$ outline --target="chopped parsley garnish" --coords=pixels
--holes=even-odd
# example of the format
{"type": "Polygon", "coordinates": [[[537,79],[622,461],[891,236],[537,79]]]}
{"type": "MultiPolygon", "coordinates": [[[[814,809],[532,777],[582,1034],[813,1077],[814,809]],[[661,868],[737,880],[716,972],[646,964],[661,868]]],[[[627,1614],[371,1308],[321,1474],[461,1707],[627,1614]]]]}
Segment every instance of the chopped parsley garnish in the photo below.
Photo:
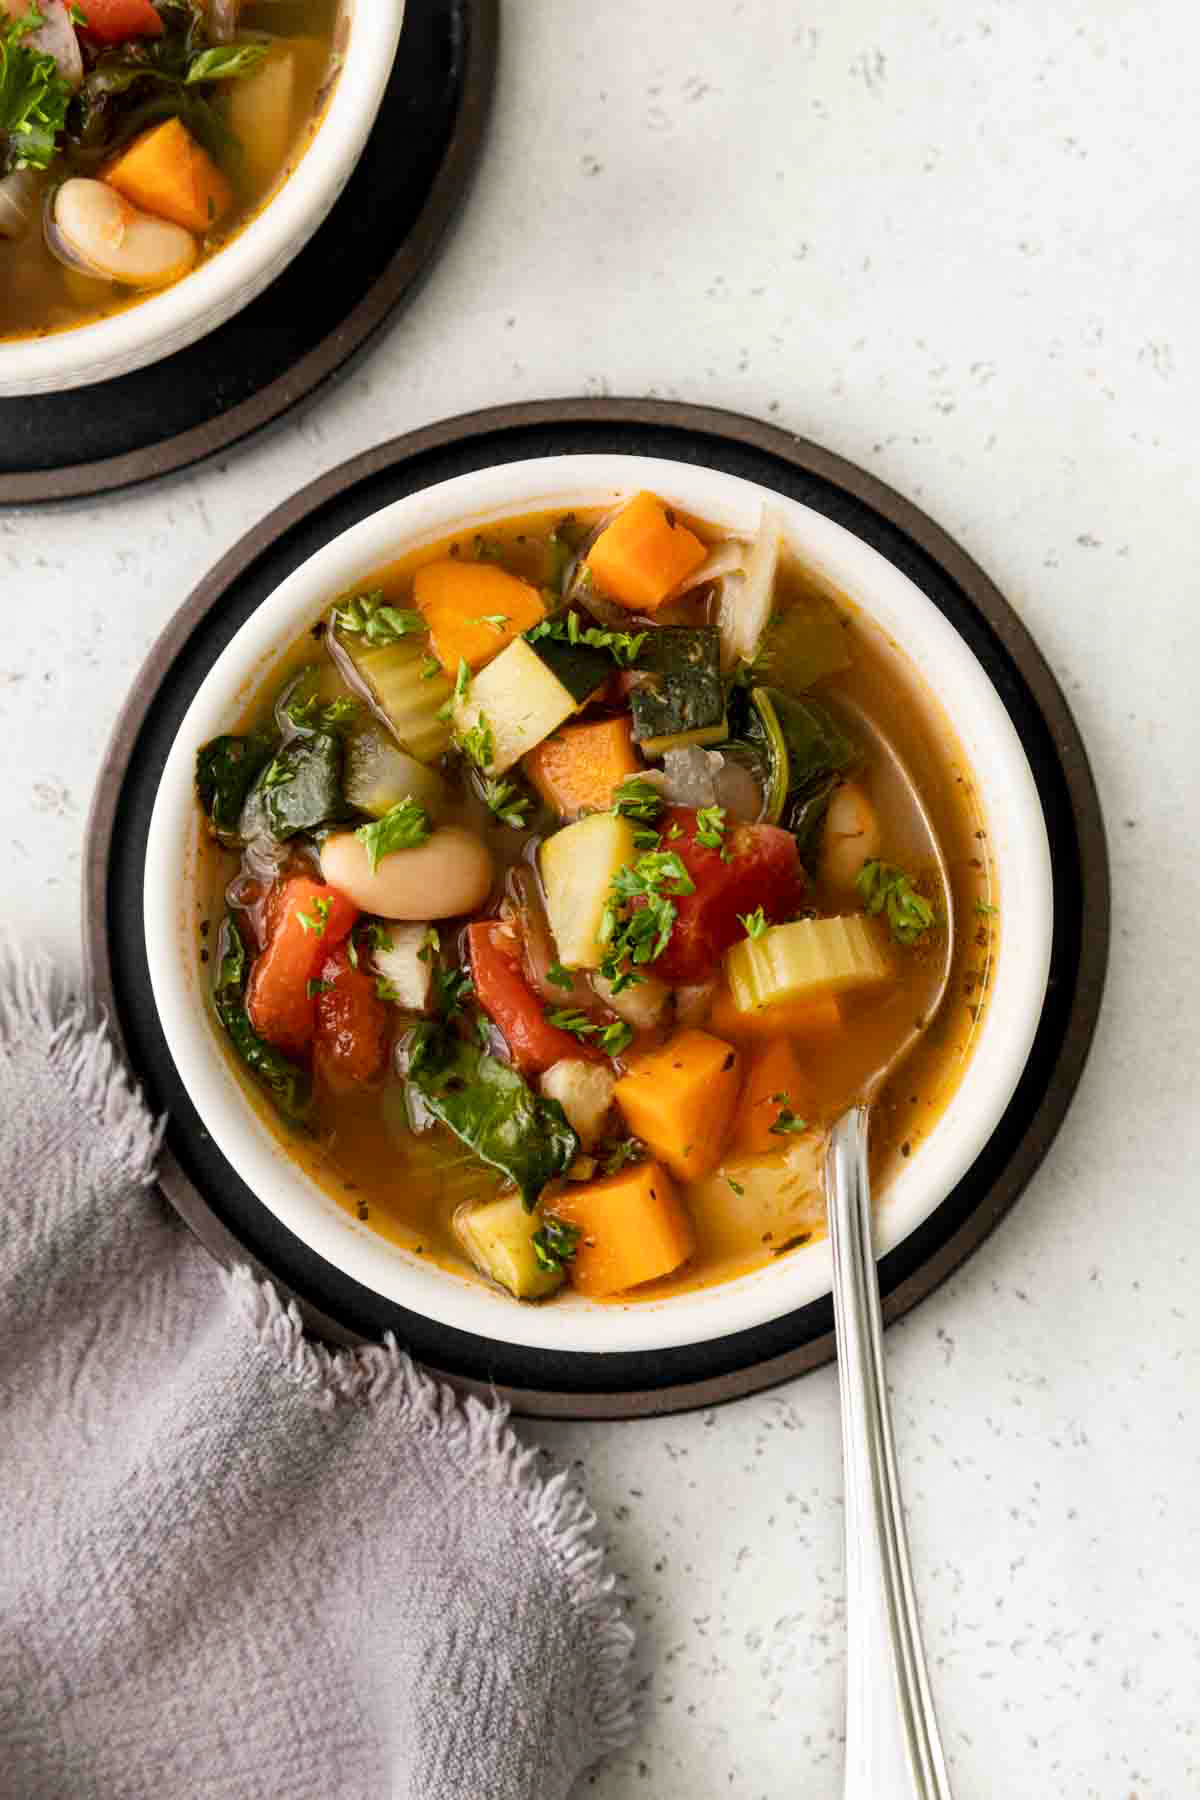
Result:
{"type": "Polygon", "coordinates": [[[665,808],[665,800],[657,788],[643,778],[633,777],[625,781],[615,790],[614,811],[619,815],[644,825],[651,825],[656,822],[665,808]]]}
{"type": "Polygon", "coordinates": [[[333,902],[331,898],[320,896],[314,899],[311,914],[299,910],[296,916],[302,928],[306,933],[310,932],[319,937],[324,937],[333,902]]]}
{"type": "Polygon", "coordinates": [[[645,1144],[637,1137],[630,1137],[619,1141],[608,1150],[601,1163],[602,1174],[609,1175],[616,1173],[625,1166],[643,1161],[648,1154],[645,1144]]]}
{"type": "Polygon", "coordinates": [[[798,1117],[787,1105],[781,1107],[775,1122],[769,1128],[770,1133],[774,1135],[790,1135],[802,1133],[808,1129],[808,1124],[806,1120],[798,1117]]]}
{"type": "Polygon", "coordinates": [[[466,659],[460,657],[458,665],[453,696],[453,701],[456,705],[465,701],[469,692],[471,680],[471,672],[470,667],[466,659]]]}
{"type": "Polygon", "coordinates": [[[371,872],[375,871],[383,857],[403,850],[415,848],[427,841],[432,832],[432,824],[427,810],[408,795],[381,818],[356,829],[355,836],[366,846],[371,872]]]}
{"type": "Polygon", "coordinates": [[[261,787],[265,792],[290,784],[295,778],[296,772],[276,757],[266,769],[261,779],[261,787]]]}
{"type": "Polygon", "coordinates": [[[42,170],[48,168],[56,152],[59,135],[64,129],[72,92],[53,56],[25,42],[46,20],[36,7],[32,5],[24,17],[0,22],[0,175],[27,168],[42,170]]]}
{"type": "Polygon", "coordinates": [[[395,607],[387,604],[382,590],[373,590],[339,603],[333,610],[331,617],[332,624],[343,633],[364,636],[371,645],[390,644],[426,629],[425,620],[419,612],[395,607]]]}
{"type": "Polygon", "coordinates": [[[578,613],[572,610],[563,618],[543,620],[525,633],[527,641],[533,643],[545,637],[607,651],[619,666],[628,667],[634,663],[647,637],[648,632],[633,633],[581,626],[578,613]]]}
{"type": "Polygon", "coordinates": [[[339,697],[325,705],[316,694],[303,698],[298,695],[288,703],[285,709],[287,716],[296,727],[305,731],[339,731],[350,725],[358,716],[358,703],[348,697],[339,697]]]}
{"type": "Polygon", "coordinates": [[[377,977],[375,983],[376,996],[382,1001],[399,1004],[404,1004],[404,997],[400,990],[386,977],[377,977]]]}
{"type": "Polygon", "coordinates": [[[268,52],[268,44],[260,42],[244,42],[237,44],[211,46],[191,55],[184,78],[185,85],[231,79],[251,74],[261,65],[268,52]]]}
{"type": "Polygon", "coordinates": [[[722,850],[726,825],[726,813],[724,807],[713,805],[697,810],[695,842],[704,847],[717,850],[722,850]]]}
{"type": "Polygon", "coordinates": [[[932,904],[916,891],[908,875],[896,866],[877,860],[865,862],[856,880],[856,886],[865,903],[868,913],[874,916],[885,912],[893,938],[902,945],[912,946],[934,925],[934,910],[932,904]]]}
{"type": "Polygon", "coordinates": [[[388,951],[392,949],[393,942],[390,934],[385,926],[377,922],[372,922],[366,926],[363,935],[369,948],[373,952],[388,951]]]}
{"type": "Polygon", "coordinates": [[[503,561],[504,553],[504,545],[498,540],[488,538],[478,532],[474,537],[473,544],[474,557],[475,561],[498,562],[503,561]]]}
{"type": "Polygon", "coordinates": [[[311,998],[332,990],[334,983],[316,978],[307,980],[306,987],[307,996],[311,998]]]}
{"type": "Polygon", "coordinates": [[[532,1241],[536,1258],[540,1267],[551,1272],[561,1270],[574,1258],[581,1234],[579,1228],[551,1214],[544,1214],[542,1227],[533,1235],[532,1241]]]}
{"type": "Polygon", "coordinates": [[[563,989],[570,990],[574,984],[574,976],[558,962],[552,962],[546,972],[547,980],[563,989]]]}
{"type": "Polygon", "coordinates": [[[428,654],[423,657],[420,668],[420,680],[427,681],[433,678],[441,672],[441,665],[437,658],[428,654]]]}
{"type": "Polygon", "coordinates": [[[499,634],[503,635],[506,627],[510,622],[510,616],[502,613],[479,616],[476,622],[488,625],[499,634]]]}
{"type": "Polygon", "coordinates": [[[458,737],[458,746],[463,755],[478,768],[485,769],[493,762],[495,754],[494,740],[491,728],[486,716],[481,711],[475,724],[458,737]]]}
{"type": "Polygon", "coordinates": [[[470,974],[463,969],[435,970],[433,981],[436,1010],[445,1021],[463,1012],[467,1000],[473,996],[474,989],[470,974]]]}
{"type": "Polygon", "coordinates": [[[763,908],[761,905],[751,913],[744,915],[738,915],[739,922],[743,925],[747,937],[753,941],[762,937],[768,928],[763,908]]]}
{"type": "Polygon", "coordinates": [[[625,1021],[617,1020],[602,1031],[598,1040],[600,1046],[608,1056],[618,1056],[630,1045],[634,1035],[633,1028],[625,1021]]]}
{"type": "Polygon", "coordinates": [[[579,1009],[556,1009],[547,1007],[545,1011],[545,1016],[549,1024],[582,1040],[597,1033],[601,1028],[579,1009]]]}
{"type": "Polygon", "coordinates": [[[998,914],[999,909],[996,905],[977,898],[974,903],[976,912],[982,916],[992,916],[998,914]]]}
{"type": "Polygon", "coordinates": [[[632,865],[619,869],[612,879],[599,933],[605,953],[599,969],[615,995],[640,980],[634,969],[658,958],[667,948],[678,912],[673,899],[695,892],[695,885],[677,852],[657,850],[645,853],[632,865]]]}
{"type": "Polygon", "coordinates": [[[422,946],[417,953],[418,960],[428,964],[440,949],[440,937],[436,928],[431,925],[427,928],[422,946]]]}
{"type": "Polygon", "coordinates": [[[739,1196],[743,1196],[745,1192],[744,1186],[738,1182],[731,1176],[726,1173],[725,1178],[728,1185],[735,1195],[739,1196]]]}
{"type": "Polygon", "coordinates": [[[501,780],[489,780],[484,784],[483,797],[491,812],[504,823],[516,829],[523,828],[527,823],[527,813],[533,802],[528,795],[523,795],[515,784],[501,780]]]}

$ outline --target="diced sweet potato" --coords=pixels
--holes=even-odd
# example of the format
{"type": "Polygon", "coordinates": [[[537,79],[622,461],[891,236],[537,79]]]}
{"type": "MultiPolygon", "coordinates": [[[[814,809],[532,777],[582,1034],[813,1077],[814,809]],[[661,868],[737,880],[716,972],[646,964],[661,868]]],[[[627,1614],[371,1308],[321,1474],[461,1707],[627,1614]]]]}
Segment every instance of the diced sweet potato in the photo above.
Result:
{"type": "Polygon", "coordinates": [[[108,168],[103,178],[133,205],[143,211],[169,220],[202,236],[232,207],[233,189],[213,160],[177,117],[171,118],[141,134],[108,168]]]}
{"type": "Polygon", "coordinates": [[[832,996],[795,1001],[780,1001],[758,1011],[742,1012],[734,1002],[728,986],[722,983],[715,996],[707,1024],[715,1034],[733,1041],[747,1041],[771,1037],[820,1041],[842,1029],[842,1013],[838,1000],[832,996]]]}
{"type": "Polygon", "coordinates": [[[704,561],[708,550],[702,541],[676,518],[674,512],[652,493],[636,494],[597,538],[585,560],[594,582],[605,595],[634,611],[653,613],[677,585],[704,561]]]}
{"type": "Polygon", "coordinates": [[[624,1169],[611,1176],[585,1183],[569,1183],[546,1209],[576,1227],[581,1235],[573,1258],[568,1265],[568,1279],[579,1292],[595,1299],[619,1293],[674,1272],[694,1252],[695,1242],[691,1219],[666,1170],[657,1163],[649,1162],[624,1169]]]}
{"type": "Polygon", "coordinates": [[[586,812],[605,811],[612,805],[614,789],[639,771],[641,764],[633,748],[630,719],[623,717],[563,727],[525,756],[522,767],[535,788],[563,819],[574,820],[586,812]]]}
{"type": "Polygon", "coordinates": [[[616,1087],[615,1097],[632,1133],[641,1138],[680,1180],[695,1181],[708,1174],[720,1158],[736,1108],[741,1082],[741,1056],[735,1048],[703,1031],[692,1029],[680,1032],[666,1044],[635,1060],[616,1087]]]}
{"type": "Polygon", "coordinates": [[[413,584],[413,602],[428,624],[432,649],[449,676],[454,677],[463,659],[473,672],[488,663],[518,635],[543,620],[546,611],[536,590],[528,583],[490,563],[443,558],[417,569],[413,584]]]}
{"type": "Polygon", "coordinates": [[[794,1045],[784,1037],[770,1040],[757,1049],[750,1063],[732,1134],[733,1147],[739,1151],[764,1154],[780,1150],[791,1133],[780,1129],[781,1120],[788,1124],[806,1119],[811,1111],[812,1085],[794,1045]]]}

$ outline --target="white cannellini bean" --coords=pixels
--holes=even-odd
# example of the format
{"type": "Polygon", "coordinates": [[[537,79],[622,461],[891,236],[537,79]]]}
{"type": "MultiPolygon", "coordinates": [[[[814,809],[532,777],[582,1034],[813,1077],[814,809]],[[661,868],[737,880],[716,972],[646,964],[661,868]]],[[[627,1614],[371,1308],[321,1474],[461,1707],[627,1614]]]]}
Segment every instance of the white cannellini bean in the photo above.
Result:
{"type": "Polygon", "coordinates": [[[874,806],[860,785],[851,781],[841,785],[833,795],[824,822],[819,874],[829,887],[848,895],[854,892],[856,879],[865,862],[879,856],[881,838],[879,822],[874,806]]]}
{"type": "Polygon", "coordinates": [[[461,827],[449,825],[436,829],[423,845],[385,855],[372,872],[366,846],[352,831],[335,833],[326,839],[320,855],[323,878],[365,911],[385,919],[423,921],[455,917],[472,912],[486,900],[494,881],[494,864],[489,850],[473,833],[461,827]]]}
{"type": "Polygon", "coordinates": [[[138,211],[105,182],[72,176],[58,189],[53,206],[53,223],[66,250],[90,271],[130,287],[151,288],[168,285],[189,271],[197,258],[197,243],[192,234],[179,225],[138,211]]]}

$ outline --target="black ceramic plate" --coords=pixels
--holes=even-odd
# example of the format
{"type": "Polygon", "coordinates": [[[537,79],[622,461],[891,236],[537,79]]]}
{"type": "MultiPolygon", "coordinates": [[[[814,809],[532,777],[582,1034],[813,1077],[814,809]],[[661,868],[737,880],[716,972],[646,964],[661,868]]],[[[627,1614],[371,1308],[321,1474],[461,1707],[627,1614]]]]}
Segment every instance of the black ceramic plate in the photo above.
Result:
{"type": "Polygon", "coordinates": [[[139,675],[108,750],[90,820],[85,882],[86,951],[98,999],[106,1005],[152,1108],[171,1114],[160,1186],[217,1257],[249,1260],[298,1300],[312,1329],[333,1342],[392,1331],[421,1361],[466,1387],[499,1388],[520,1412],[550,1416],[639,1417],[737,1397],[815,1367],[833,1355],[831,1301],[821,1300],[768,1324],[705,1344],[650,1353],[573,1354],[494,1344],[410,1313],[347,1278],[292,1237],[254,1196],[212,1144],[174,1070],[157,1018],[146,969],[142,917],[143,849],[161,769],[184,713],[209,667],[242,623],[288,574],[333,536],[397,498],[467,470],[547,454],[614,451],[701,463],[750,479],[815,508],[856,533],[909,575],[956,627],[990,674],[1016,726],[1035,774],[1051,840],[1055,887],[1055,921],[1049,989],[1040,1028],[1018,1089],[991,1142],[941,1207],[879,1266],[886,1318],[894,1318],[924,1297],[981,1242],[1028,1182],[1060,1125],[1083,1068],[1100,1004],[1108,945],[1109,883],[1102,818],[1085,752],[1059,687],[1019,620],[981,570],[928,518],[862,471],[811,444],[735,414],[643,401],[581,400],[496,409],[430,427],[366,453],[304,490],[241,541],[182,607],[139,675]]]}
{"type": "Polygon", "coordinates": [[[495,74],[499,0],[407,0],[400,45],[377,121],[349,184],[312,240],[270,287],[235,317],[182,352],[118,379],[60,393],[0,400],[0,503],[49,500],[100,492],[187,467],[276,419],[335,373],[419,285],[466,190],[483,137],[495,74]]]}

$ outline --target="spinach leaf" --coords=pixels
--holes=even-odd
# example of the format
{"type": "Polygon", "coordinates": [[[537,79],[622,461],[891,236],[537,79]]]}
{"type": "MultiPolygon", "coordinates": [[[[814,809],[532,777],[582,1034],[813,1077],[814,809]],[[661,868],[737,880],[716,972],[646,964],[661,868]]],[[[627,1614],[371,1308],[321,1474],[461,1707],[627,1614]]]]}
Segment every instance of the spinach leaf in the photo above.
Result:
{"type": "Polygon", "coordinates": [[[843,775],[858,759],[858,749],[825,707],[810,698],[802,701],[773,688],[753,688],[743,730],[761,760],[767,804],[766,819],[791,831],[797,840],[802,860],[811,870],[816,855],[820,829],[831,797],[843,775]]]}
{"type": "Polygon", "coordinates": [[[236,836],[243,807],[249,790],[277,748],[279,738],[272,732],[260,729],[247,736],[221,735],[203,746],[197,754],[195,782],[200,804],[220,836],[236,836]]]}
{"type": "Polygon", "coordinates": [[[231,914],[227,914],[219,932],[217,970],[212,992],[214,1008],[239,1057],[272,1098],[282,1114],[293,1123],[302,1123],[311,1100],[311,1084],[307,1072],[291,1062],[256,1033],[245,1008],[245,990],[249,961],[239,927],[231,914]]]}
{"type": "Polygon", "coordinates": [[[519,1187],[526,1210],[532,1210],[544,1185],[566,1171],[578,1152],[578,1139],[557,1102],[535,1095],[514,1070],[471,1043],[453,1036],[440,1025],[426,1022],[411,1034],[408,1078],[429,1110],[483,1161],[499,1170],[519,1187]]]}
{"type": "Polygon", "coordinates": [[[346,816],[347,810],[342,788],[343,742],[335,732],[319,731],[309,736],[297,736],[273,757],[251,789],[239,821],[239,834],[248,839],[266,834],[280,842],[346,816]]]}

